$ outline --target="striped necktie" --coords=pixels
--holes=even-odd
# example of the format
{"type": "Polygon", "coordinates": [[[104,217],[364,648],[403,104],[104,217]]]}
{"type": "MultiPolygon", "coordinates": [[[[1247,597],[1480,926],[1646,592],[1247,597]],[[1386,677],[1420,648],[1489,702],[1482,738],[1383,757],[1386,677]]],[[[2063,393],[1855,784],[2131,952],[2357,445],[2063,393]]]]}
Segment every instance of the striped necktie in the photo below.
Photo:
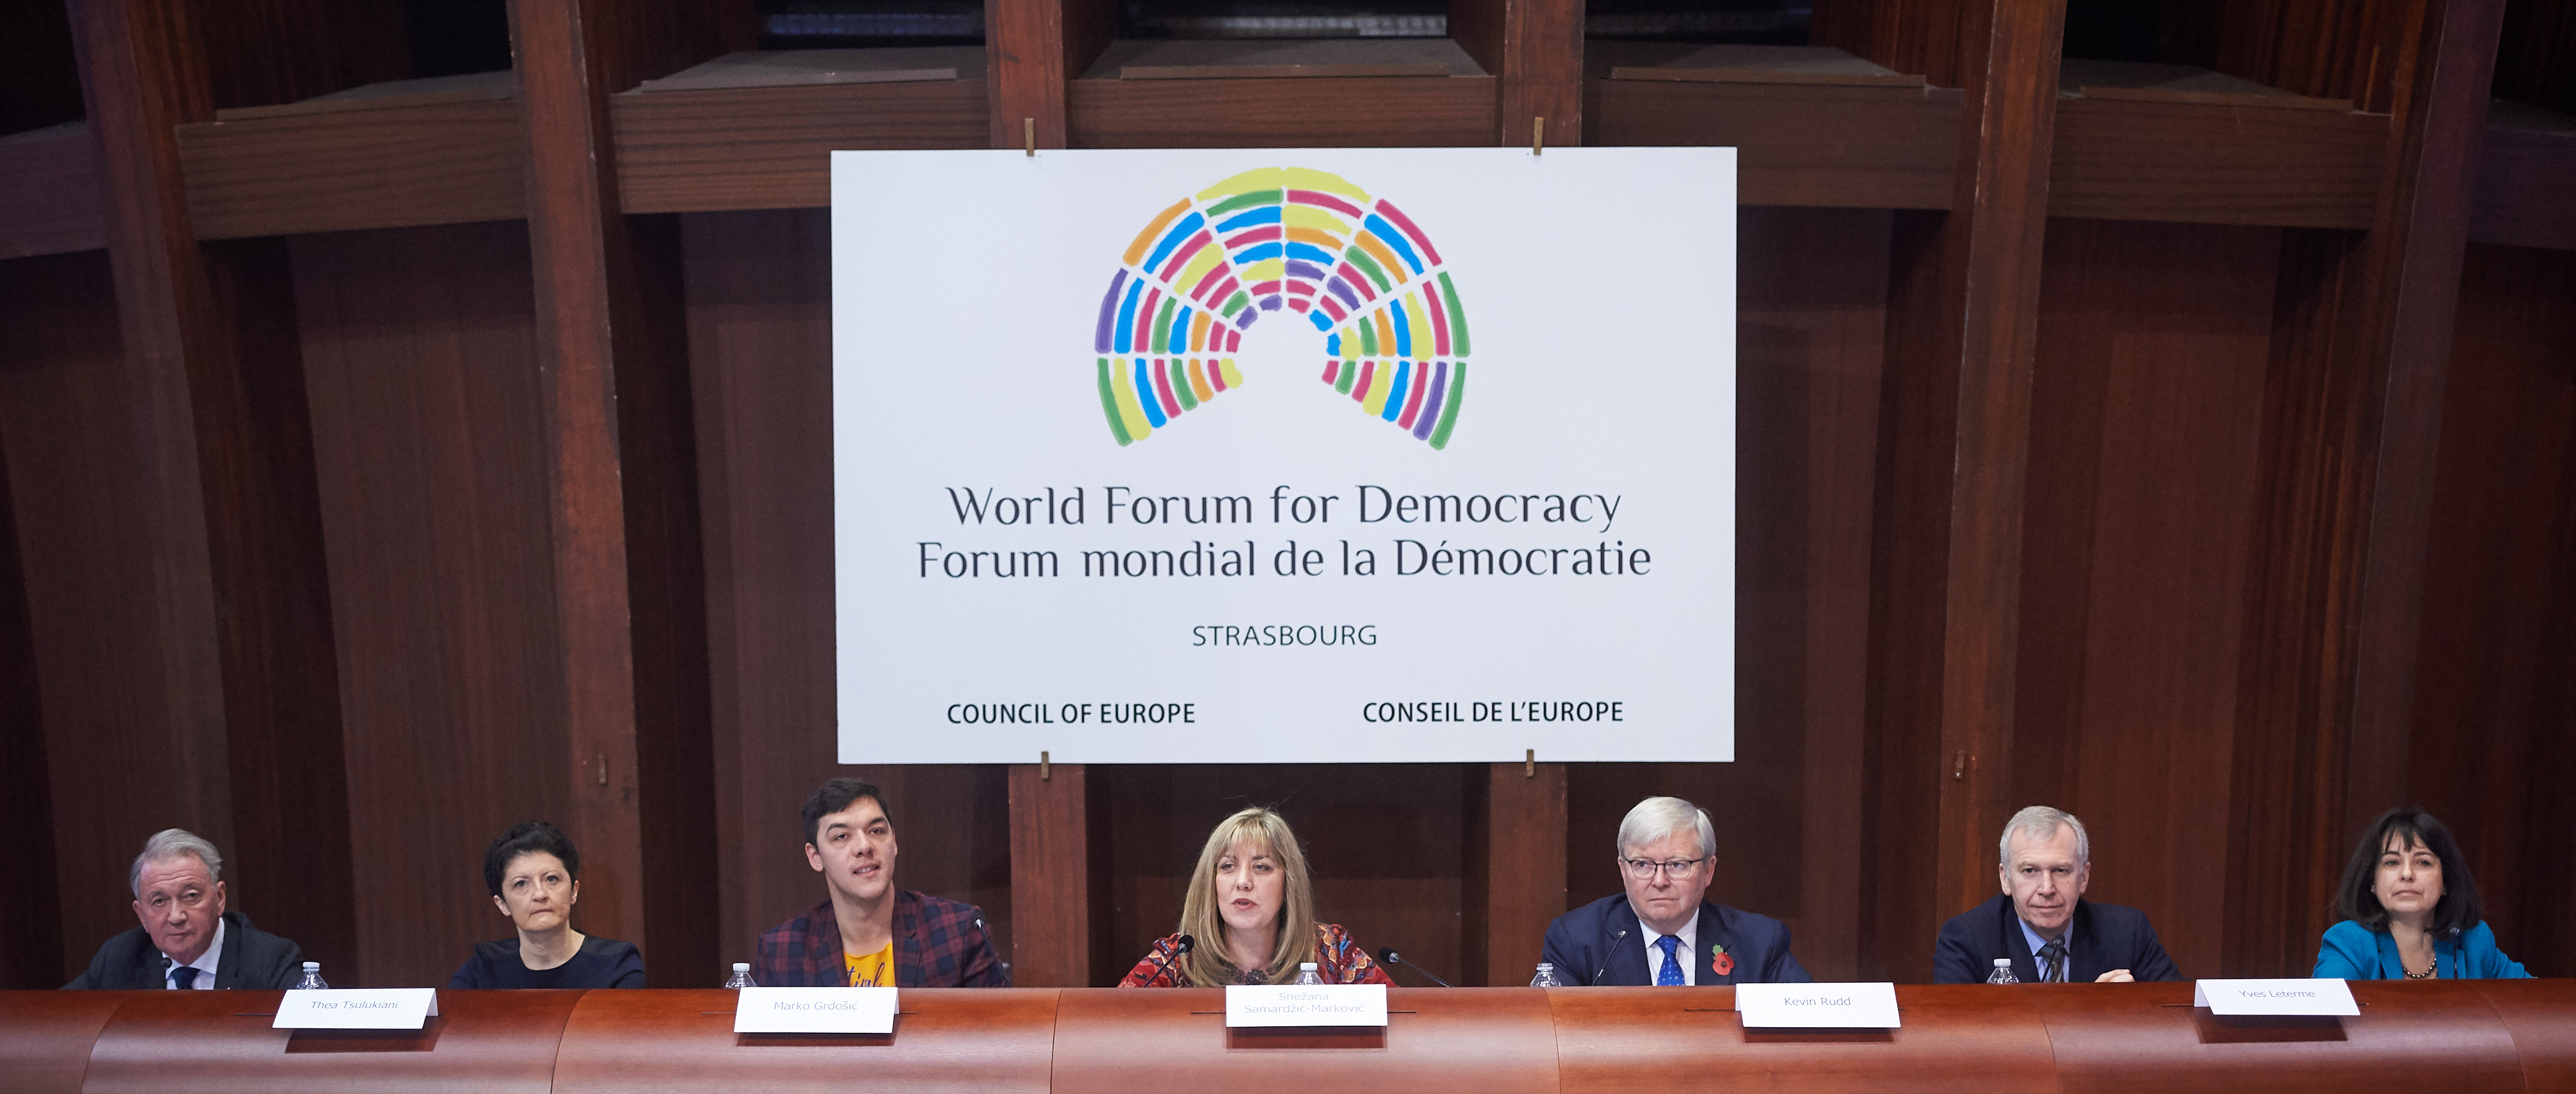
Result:
{"type": "Polygon", "coordinates": [[[2042,982],[2061,983],[2066,982],[2065,960],[2067,953],[2066,948],[2062,939],[2052,939],[2039,951],[2044,963],[2042,982]]]}

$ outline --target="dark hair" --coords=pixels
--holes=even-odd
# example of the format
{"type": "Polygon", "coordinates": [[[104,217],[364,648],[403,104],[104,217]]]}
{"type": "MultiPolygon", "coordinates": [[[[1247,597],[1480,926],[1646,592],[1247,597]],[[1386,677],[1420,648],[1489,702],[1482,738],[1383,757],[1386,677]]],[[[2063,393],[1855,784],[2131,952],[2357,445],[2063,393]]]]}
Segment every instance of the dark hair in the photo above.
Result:
{"type": "Polygon", "coordinates": [[[2443,893],[2435,905],[2429,931],[2438,936],[2474,928],[2482,921],[2482,904],[2474,881],[2454,837],[2446,825],[2418,806],[2393,809],[2381,815],[2369,828],[2350,859],[2339,890],[2336,912],[2375,930],[2387,930],[2389,915],[2375,894],[2375,882],[2380,859],[2392,836],[2399,837],[2401,847],[2420,843],[2435,855],[2440,864],[2443,893]]]}
{"type": "Polygon", "coordinates": [[[577,881],[580,873],[579,854],[572,842],[556,827],[546,822],[536,821],[517,824],[491,843],[486,851],[484,873],[493,896],[501,895],[505,871],[509,863],[524,854],[541,853],[553,855],[562,863],[571,880],[577,881]]]}
{"type": "Polygon", "coordinates": [[[807,844],[817,844],[819,823],[823,817],[846,810],[857,800],[867,797],[876,800],[881,810],[886,810],[890,819],[890,810],[880,789],[871,783],[849,778],[835,778],[825,782],[810,795],[803,807],[802,816],[807,844]]]}

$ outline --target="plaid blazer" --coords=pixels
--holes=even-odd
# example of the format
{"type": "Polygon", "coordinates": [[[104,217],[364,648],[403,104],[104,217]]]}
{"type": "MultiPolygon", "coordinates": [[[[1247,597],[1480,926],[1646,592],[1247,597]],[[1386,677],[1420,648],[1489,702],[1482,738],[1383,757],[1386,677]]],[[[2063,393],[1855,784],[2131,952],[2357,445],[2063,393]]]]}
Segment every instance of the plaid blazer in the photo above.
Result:
{"type": "MultiPolygon", "coordinates": [[[[989,935],[979,924],[980,908],[907,889],[896,895],[893,927],[895,980],[898,987],[1009,987],[1008,974],[996,957],[989,935]]],[[[839,986],[849,983],[840,933],[832,904],[828,897],[809,911],[760,936],[752,974],[754,982],[764,987],[839,986]]]]}

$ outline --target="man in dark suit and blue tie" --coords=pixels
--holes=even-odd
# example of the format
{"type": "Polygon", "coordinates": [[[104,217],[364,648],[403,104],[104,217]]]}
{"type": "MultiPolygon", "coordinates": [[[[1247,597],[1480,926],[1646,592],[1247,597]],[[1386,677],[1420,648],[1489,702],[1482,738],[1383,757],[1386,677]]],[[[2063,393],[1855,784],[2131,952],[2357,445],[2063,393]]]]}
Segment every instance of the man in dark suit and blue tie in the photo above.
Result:
{"type": "Polygon", "coordinates": [[[1544,957],[1569,985],[1681,986],[1813,981],[1790,953],[1790,931],[1780,921],[1703,899],[1716,874],[1714,826],[1705,811],[1678,797],[1652,797],[1637,804],[1623,821],[1616,840],[1625,892],[1577,908],[1554,920],[1545,936],[1544,957]]]}
{"type": "Polygon", "coordinates": [[[1998,846],[2001,894],[1945,923],[1936,942],[1935,983],[1974,983],[1987,981],[1997,960],[2009,960],[2021,982],[2115,982],[2182,979],[2142,911],[2124,906],[2096,904],[2082,899],[2089,882],[2089,837],[2076,817],[2051,807],[2033,806],[2020,811],[2008,822],[1998,846]]]}

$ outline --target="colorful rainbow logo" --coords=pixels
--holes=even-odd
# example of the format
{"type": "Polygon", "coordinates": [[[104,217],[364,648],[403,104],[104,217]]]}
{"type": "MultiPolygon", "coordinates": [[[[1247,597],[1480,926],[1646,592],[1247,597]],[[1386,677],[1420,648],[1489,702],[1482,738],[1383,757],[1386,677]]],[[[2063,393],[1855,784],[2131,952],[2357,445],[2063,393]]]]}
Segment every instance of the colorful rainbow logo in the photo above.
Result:
{"type": "Polygon", "coordinates": [[[1331,173],[1290,167],[1257,169],[1234,176],[1163,210],[1134,238],[1102,301],[1094,337],[1099,397],[1112,435],[1124,447],[1244,382],[1231,355],[1261,313],[1288,310],[1304,315],[1326,337],[1323,381],[1366,412],[1441,450],[1451,437],[1462,405],[1469,341],[1466,317],[1452,278],[1426,234],[1400,210],[1331,173]]]}

